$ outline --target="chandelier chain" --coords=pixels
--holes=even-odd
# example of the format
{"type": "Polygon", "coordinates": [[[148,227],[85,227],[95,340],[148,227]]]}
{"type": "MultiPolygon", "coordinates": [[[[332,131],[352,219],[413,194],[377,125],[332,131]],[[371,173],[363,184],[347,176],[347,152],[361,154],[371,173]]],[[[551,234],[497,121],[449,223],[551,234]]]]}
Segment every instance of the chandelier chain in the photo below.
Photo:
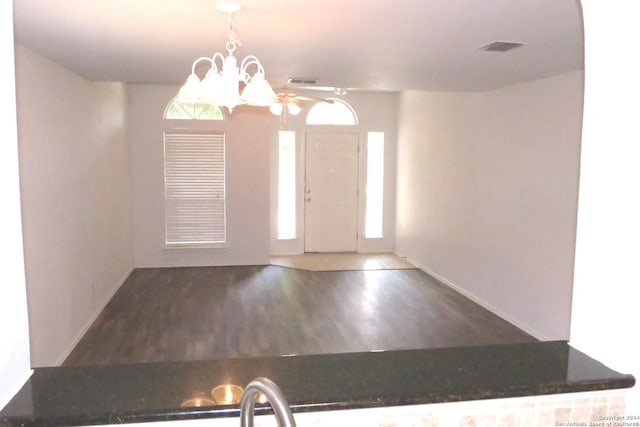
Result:
{"type": "Polygon", "coordinates": [[[229,40],[226,45],[226,49],[229,54],[233,54],[237,47],[242,45],[242,44],[235,30],[233,23],[233,13],[229,13],[228,18],[228,22],[229,40]]]}

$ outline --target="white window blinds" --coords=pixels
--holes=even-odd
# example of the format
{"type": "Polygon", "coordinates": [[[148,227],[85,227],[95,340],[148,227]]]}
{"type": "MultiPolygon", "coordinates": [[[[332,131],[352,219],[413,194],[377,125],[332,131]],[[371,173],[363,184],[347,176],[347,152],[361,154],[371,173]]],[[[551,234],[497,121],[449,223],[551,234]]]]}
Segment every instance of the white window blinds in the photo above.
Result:
{"type": "Polygon", "coordinates": [[[166,245],[203,246],[220,244],[226,242],[225,191],[225,140],[224,133],[219,131],[208,132],[180,131],[171,130],[164,133],[165,212],[166,218],[166,245]]]}

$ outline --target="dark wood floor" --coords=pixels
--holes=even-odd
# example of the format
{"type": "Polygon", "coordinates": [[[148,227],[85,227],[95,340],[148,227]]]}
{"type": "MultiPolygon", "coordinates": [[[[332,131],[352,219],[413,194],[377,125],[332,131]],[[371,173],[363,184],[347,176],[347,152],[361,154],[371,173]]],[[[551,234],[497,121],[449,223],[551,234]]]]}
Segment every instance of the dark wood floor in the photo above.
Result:
{"type": "Polygon", "coordinates": [[[293,354],[308,354],[473,345],[535,341],[535,339],[461,295],[434,280],[420,270],[312,272],[273,266],[216,267],[137,269],[130,276],[67,359],[64,365],[83,365],[254,357],[293,354]]]}

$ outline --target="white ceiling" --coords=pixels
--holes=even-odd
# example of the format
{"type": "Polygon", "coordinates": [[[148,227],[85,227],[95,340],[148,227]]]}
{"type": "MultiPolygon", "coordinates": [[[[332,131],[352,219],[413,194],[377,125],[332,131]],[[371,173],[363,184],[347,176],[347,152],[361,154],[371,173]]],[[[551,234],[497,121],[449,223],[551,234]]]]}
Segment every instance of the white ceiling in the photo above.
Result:
{"type": "MultiPolygon", "coordinates": [[[[584,68],[582,22],[579,0],[241,0],[243,10],[234,20],[242,44],[235,55],[240,59],[249,54],[257,55],[265,67],[267,78],[274,87],[284,87],[288,77],[318,77],[318,85],[376,90],[443,90],[482,91],[584,68]],[[506,53],[485,52],[477,49],[496,40],[526,42],[525,46],[506,53]]],[[[112,80],[136,83],[181,83],[188,75],[194,58],[223,51],[227,38],[227,17],[216,11],[217,0],[14,0],[15,40],[92,80],[112,80]]]]}

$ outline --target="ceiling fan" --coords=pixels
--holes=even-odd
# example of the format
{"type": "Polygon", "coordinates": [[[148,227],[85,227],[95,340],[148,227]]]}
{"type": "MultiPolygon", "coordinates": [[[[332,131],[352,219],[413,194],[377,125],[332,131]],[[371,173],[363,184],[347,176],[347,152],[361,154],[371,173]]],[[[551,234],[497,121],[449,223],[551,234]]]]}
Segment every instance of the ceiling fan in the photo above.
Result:
{"type": "Polygon", "coordinates": [[[272,114],[283,117],[284,122],[286,123],[286,116],[291,115],[295,116],[300,113],[305,103],[314,102],[320,102],[333,103],[334,101],[330,99],[326,99],[306,96],[293,93],[281,92],[276,94],[278,101],[272,104],[269,109],[272,114]]]}

